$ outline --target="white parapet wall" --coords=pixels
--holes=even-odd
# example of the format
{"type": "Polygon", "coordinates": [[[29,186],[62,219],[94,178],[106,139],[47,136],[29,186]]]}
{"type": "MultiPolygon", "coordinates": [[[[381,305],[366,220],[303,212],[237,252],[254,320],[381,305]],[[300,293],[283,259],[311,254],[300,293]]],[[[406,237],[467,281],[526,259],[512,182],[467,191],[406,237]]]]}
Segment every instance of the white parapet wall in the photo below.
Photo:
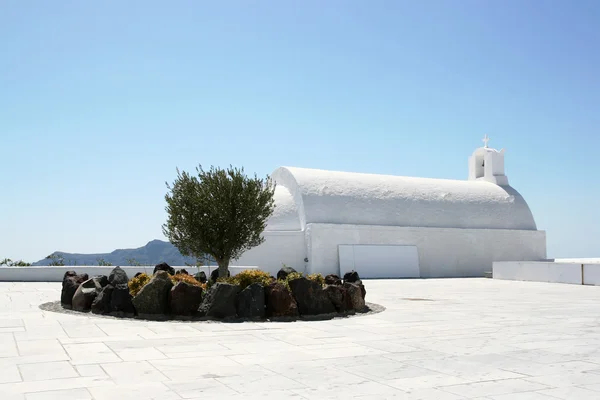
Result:
{"type": "Polygon", "coordinates": [[[493,279],[525,281],[560,283],[572,284],[600,286],[600,262],[583,263],[574,261],[557,261],[521,262],[493,262],[493,279]]]}
{"type": "MultiPolygon", "coordinates": [[[[80,274],[87,273],[90,277],[98,275],[104,275],[108,276],[115,266],[32,266],[30,267],[0,267],[0,282],[62,282],[65,272],[70,271],[74,271],[80,274]]],[[[130,279],[138,272],[152,274],[155,266],[122,266],[121,268],[126,272],[130,279]]],[[[209,278],[211,272],[217,268],[216,266],[189,267],[173,266],[175,270],[182,269],[186,269],[189,274],[193,275],[203,270],[209,278]]],[[[232,276],[237,274],[242,271],[252,269],[258,269],[254,266],[230,266],[229,270],[232,276]]]]}
{"type": "Polygon", "coordinates": [[[600,286],[600,262],[593,262],[595,263],[583,264],[583,280],[585,285],[591,285],[600,286]]]}
{"type": "Polygon", "coordinates": [[[555,259],[552,261],[557,262],[575,263],[588,264],[599,264],[600,262],[600,258],[563,258],[561,259],[555,259]]]}

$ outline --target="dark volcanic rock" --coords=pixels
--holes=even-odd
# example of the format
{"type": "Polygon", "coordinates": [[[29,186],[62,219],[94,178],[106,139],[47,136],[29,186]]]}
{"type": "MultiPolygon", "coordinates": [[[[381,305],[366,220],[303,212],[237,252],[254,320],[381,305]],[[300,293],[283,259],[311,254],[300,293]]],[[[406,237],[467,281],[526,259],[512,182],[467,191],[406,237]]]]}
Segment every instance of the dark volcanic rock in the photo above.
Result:
{"type": "Polygon", "coordinates": [[[359,286],[361,290],[363,301],[366,295],[366,290],[357,272],[353,270],[344,274],[344,284],[347,283],[353,283],[359,286]]]}
{"type": "Polygon", "coordinates": [[[63,283],[67,277],[73,277],[77,276],[77,274],[76,272],[71,270],[72,271],[67,271],[63,276],[63,283]]]}
{"type": "Polygon", "coordinates": [[[134,279],[135,278],[143,274],[142,272],[138,272],[134,275],[134,279]]]}
{"type": "Polygon", "coordinates": [[[343,279],[344,279],[344,283],[353,283],[359,280],[360,278],[357,272],[356,271],[353,271],[345,273],[343,279]]]}
{"type": "Polygon", "coordinates": [[[236,317],[236,297],[240,290],[239,286],[225,283],[216,283],[210,289],[201,304],[199,311],[203,316],[218,318],[236,317]]]}
{"type": "Polygon", "coordinates": [[[273,283],[265,287],[266,314],[270,317],[294,317],[298,316],[298,308],[295,299],[287,288],[282,283],[273,283]]]}
{"type": "Polygon", "coordinates": [[[189,274],[186,269],[180,269],[182,270],[177,270],[175,273],[175,275],[180,274],[189,275],[189,274]]]}
{"type": "Polygon", "coordinates": [[[125,271],[117,265],[111,272],[108,279],[110,283],[108,284],[114,288],[110,291],[110,300],[102,300],[108,303],[109,309],[104,311],[112,314],[121,315],[135,315],[135,309],[132,302],[132,297],[129,292],[128,283],[128,277],[125,271]]]}
{"type": "Polygon", "coordinates": [[[327,294],[319,283],[308,279],[304,277],[289,280],[289,285],[297,304],[299,315],[312,315],[327,314],[336,312],[335,308],[327,294]]]}
{"type": "Polygon", "coordinates": [[[363,300],[365,299],[366,295],[366,290],[361,280],[358,281],[354,283],[360,287],[363,300]]]}
{"type": "Polygon", "coordinates": [[[109,284],[104,287],[94,300],[91,306],[92,313],[97,314],[105,314],[110,312],[111,308],[110,303],[114,286],[109,284]]]}
{"type": "Polygon", "coordinates": [[[170,307],[171,313],[175,315],[188,316],[195,314],[197,312],[202,300],[202,288],[182,281],[173,286],[170,291],[170,307]]]}
{"type": "Polygon", "coordinates": [[[167,263],[163,262],[164,263],[157,264],[154,269],[152,274],[156,274],[158,270],[159,271],[165,271],[169,274],[171,275],[175,275],[175,269],[170,266],[167,263]]]}
{"type": "Polygon", "coordinates": [[[347,307],[350,305],[347,299],[347,289],[340,285],[327,285],[323,290],[326,294],[334,306],[337,312],[342,313],[347,311],[352,308],[347,307]]]}
{"type": "Polygon", "coordinates": [[[340,277],[338,275],[332,274],[330,274],[325,277],[325,284],[330,285],[342,285],[342,281],[340,277]]]}
{"type": "Polygon", "coordinates": [[[265,294],[264,287],[258,283],[253,283],[240,292],[237,298],[237,315],[241,318],[248,318],[252,319],[257,318],[264,318],[266,314],[265,303],[265,294]]]}
{"type": "Polygon", "coordinates": [[[293,273],[297,272],[294,268],[288,267],[287,266],[280,269],[277,274],[277,280],[285,280],[287,276],[291,273],[293,273]]]}
{"type": "Polygon", "coordinates": [[[96,279],[99,284],[102,288],[108,285],[109,283],[108,277],[104,275],[97,275],[92,278],[96,279]]]}
{"type": "Polygon", "coordinates": [[[78,282],[77,277],[69,276],[65,278],[62,284],[61,299],[61,305],[65,308],[71,309],[72,305],[72,299],[76,291],[79,286],[80,282],[78,282]]]}
{"type": "Polygon", "coordinates": [[[94,300],[101,291],[102,290],[101,281],[99,278],[91,278],[81,283],[77,289],[72,299],[72,309],[76,311],[89,311],[94,300]]]}
{"type": "MultiPolygon", "coordinates": [[[[211,272],[211,281],[214,283],[216,283],[218,278],[219,278],[219,273],[218,268],[211,272]]],[[[230,271],[228,269],[228,275],[226,276],[230,277],[231,275],[230,271]]]]}
{"type": "Polygon", "coordinates": [[[345,288],[347,292],[348,306],[357,311],[362,311],[365,307],[365,303],[360,286],[356,284],[352,283],[344,283],[343,287],[345,288]]]}
{"type": "Polygon", "coordinates": [[[124,284],[127,285],[129,279],[126,273],[123,269],[118,266],[113,269],[109,275],[109,276],[108,280],[111,285],[115,286],[124,284]]]}
{"type": "Polygon", "coordinates": [[[89,279],[88,274],[77,275],[74,271],[67,271],[64,276],[64,279],[62,283],[61,299],[61,303],[64,308],[71,309],[73,297],[78,288],[80,284],[89,279]]]}
{"type": "Polygon", "coordinates": [[[200,271],[194,275],[194,278],[201,283],[206,283],[207,281],[207,277],[205,272],[204,271],[200,271]]]}
{"type": "Polygon", "coordinates": [[[167,271],[163,270],[158,270],[151,279],[139,292],[133,299],[133,304],[138,314],[169,314],[169,295],[173,284],[167,271]]]}
{"type": "Polygon", "coordinates": [[[135,308],[132,302],[132,298],[127,284],[117,284],[111,292],[110,307],[110,314],[124,315],[131,316],[135,314],[135,308]]]}

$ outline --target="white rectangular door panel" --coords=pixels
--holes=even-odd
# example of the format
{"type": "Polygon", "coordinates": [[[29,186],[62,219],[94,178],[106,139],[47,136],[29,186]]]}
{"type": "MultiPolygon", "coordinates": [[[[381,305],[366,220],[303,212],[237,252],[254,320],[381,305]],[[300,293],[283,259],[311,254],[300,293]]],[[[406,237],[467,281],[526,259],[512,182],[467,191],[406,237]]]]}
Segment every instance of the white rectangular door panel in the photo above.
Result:
{"type": "Polygon", "coordinates": [[[416,278],[420,277],[418,252],[416,246],[390,245],[339,245],[338,250],[341,276],[350,271],[355,270],[361,278],[416,278]]]}

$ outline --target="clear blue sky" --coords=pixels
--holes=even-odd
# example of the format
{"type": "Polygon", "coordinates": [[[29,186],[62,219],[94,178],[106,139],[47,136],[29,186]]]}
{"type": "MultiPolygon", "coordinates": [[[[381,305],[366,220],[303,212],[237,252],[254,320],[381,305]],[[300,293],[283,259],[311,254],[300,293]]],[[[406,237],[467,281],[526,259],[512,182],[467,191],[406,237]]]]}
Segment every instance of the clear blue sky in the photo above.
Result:
{"type": "Polygon", "coordinates": [[[0,3],[0,179],[3,194],[0,206],[0,256],[35,261],[54,251],[103,252],[142,245],[163,235],[165,182],[174,180],[177,168],[192,171],[196,165],[244,166],[247,172],[265,175],[282,165],[439,178],[467,179],[467,158],[488,133],[491,147],[507,148],[506,171],[511,183],[528,201],[540,229],[547,230],[549,257],[600,257],[600,165],[600,3],[596,1],[512,0],[368,1],[338,0],[276,1],[45,1],[5,0],[0,3]]]}

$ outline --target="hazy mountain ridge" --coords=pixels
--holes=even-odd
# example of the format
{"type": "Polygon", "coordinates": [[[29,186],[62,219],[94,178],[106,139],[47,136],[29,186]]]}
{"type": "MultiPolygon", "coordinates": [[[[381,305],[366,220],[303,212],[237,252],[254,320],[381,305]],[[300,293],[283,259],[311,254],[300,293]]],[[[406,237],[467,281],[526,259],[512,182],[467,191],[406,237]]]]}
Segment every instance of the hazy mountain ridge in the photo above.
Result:
{"type": "MultiPolygon", "coordinates": [[[[158,240],[152,240],[142,247],[133,249],[118,249],[108,253],[89,254],[69,253],[58,251],[51,254],[63,257],[65,265],[98,265],[98,260],[102,260],[113,265],[119,265],[123,266],[130,265],[132,258],[136,262],[142,265],[155,265],[162,262],[176,266],[184,266],[186,263],[195,264],[195,258],[185,257],[169,242],[158,240]]],[[[31,264],[35,266],[48,266],[53,260],[47,259],[43,259],[31,264]]]]}

